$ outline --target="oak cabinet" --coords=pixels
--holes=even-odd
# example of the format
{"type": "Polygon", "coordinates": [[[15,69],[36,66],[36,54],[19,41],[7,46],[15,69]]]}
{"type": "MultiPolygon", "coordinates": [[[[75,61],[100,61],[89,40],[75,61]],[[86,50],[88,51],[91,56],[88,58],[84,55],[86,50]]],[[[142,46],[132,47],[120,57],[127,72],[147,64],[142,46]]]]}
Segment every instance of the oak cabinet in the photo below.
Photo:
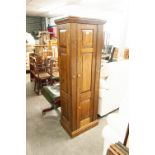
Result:
{"type": "Polygon", "coordinates": [[[98,124],[97,117],[98,101],[99,83],[100,69],[101,51],[103,47],[103,24],[106,22],[102,20],[84,18],[72,17],[67,17],[65,18],[56,20],[55,23],[57,24],[58,44],[59,63],[60,71],[60,83],[61,105],[62,112],[61,117],[61,124],[69,134],[72,138],[77,135],[98,124]]]}

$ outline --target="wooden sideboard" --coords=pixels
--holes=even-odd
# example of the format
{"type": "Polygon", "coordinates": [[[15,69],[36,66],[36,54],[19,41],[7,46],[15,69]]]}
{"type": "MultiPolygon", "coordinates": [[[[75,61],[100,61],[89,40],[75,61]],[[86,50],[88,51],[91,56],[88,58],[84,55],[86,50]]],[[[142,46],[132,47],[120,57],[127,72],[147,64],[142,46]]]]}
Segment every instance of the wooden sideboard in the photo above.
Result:
{"type": "Polygon", "coordinates": [[[84,18],[72,17],[66,17],[68,18],[59,19],[54,22],[57,24],[58,44],[58,49],[60,73],[60,83],[61,105],[61,112],[62,110],[61,119],[61,123],[64,128],[69,134],[72,138],[73,137],[97,125],[98,124],[97,115],[98,103],[99,83],[100,71],[101,51],[103,47],[103,24],[106,22],[102,20],[84,18]]]}

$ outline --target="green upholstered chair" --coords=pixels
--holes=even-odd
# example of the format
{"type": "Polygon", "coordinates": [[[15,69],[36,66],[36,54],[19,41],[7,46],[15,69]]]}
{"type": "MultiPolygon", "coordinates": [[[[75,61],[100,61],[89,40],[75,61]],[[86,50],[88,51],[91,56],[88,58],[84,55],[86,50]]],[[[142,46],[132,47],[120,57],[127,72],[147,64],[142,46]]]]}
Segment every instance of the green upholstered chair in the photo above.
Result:
{"type": "Polygon", "coordinates": [[[42,94],[47,100],[51,105],[51,107],[44,109],[42,112],[43,116],[47,111],[50,111],[59,107],[60,107],[60,86],[58,83],[57,85],[49,86],[44,86],[41,91],[42,94]]]}

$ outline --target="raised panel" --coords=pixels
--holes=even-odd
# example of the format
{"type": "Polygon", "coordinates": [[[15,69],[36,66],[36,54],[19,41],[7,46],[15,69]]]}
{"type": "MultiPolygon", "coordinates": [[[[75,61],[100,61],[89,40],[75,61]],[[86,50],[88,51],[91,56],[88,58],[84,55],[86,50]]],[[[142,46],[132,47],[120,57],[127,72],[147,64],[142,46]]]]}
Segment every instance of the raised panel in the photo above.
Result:
{"type": "Polygon", "coordinates": [[[92,53],[86,53],[88,54],[84,54],[82,55],[81,70],[82,75],[81,80],[81,93],[83,92],[90,91],[91,87],[92,73],[92,53]]]}
{"type": "Polygon", "coordinates": [[[90,103],[91,103],[90,99],[88,99],[83,101],[80,103],[81,107],[80,105],[81,111],[80,121],[81,120],[82,120],[90,116],[90,103]]]}
{"type": "Polygon", "coordinates": [[[67,31],[64,29],[60,29],[59,32],[59,46],[62,47],[67,47],[67,31]]]}
{"type": "Polygon", "coordinates": [[[62,53],[61,54],[60,68],[61,70],[61,80],[60,78],[61,82],[60,80],[61,84],[61,89],[65,92],[67,93],[68,91],[68,79],[67,78],[68,74],[67,70],[68,72],[67,67],[67,55],[62,53]]]}
{"type": "Polygon", "coordinates": [[[93,30],[82,30],[82,48],[92,48],[93,46],[93,30]]]}

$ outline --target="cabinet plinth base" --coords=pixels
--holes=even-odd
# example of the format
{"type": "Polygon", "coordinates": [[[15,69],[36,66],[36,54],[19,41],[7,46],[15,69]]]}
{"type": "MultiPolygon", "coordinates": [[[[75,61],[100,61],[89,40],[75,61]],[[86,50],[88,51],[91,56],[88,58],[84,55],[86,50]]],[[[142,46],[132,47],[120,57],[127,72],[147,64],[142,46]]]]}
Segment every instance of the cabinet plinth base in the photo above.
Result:
{"type": "Polygon", "coordinates": [[[96,121],[91,122],[88,124],[76,130],[72,131],[70,131],[70,130],[65,124],[65,122],[64,124],[62,120],[61,123],[62,126],[67,132],[70,136],[71,138],[72,136],[72,138],[77,136],[82,133],[88,130],[89,129],[90,129],[96,126],[97,124],[98,126],[99,120],[94,120],[96,121]]]}

